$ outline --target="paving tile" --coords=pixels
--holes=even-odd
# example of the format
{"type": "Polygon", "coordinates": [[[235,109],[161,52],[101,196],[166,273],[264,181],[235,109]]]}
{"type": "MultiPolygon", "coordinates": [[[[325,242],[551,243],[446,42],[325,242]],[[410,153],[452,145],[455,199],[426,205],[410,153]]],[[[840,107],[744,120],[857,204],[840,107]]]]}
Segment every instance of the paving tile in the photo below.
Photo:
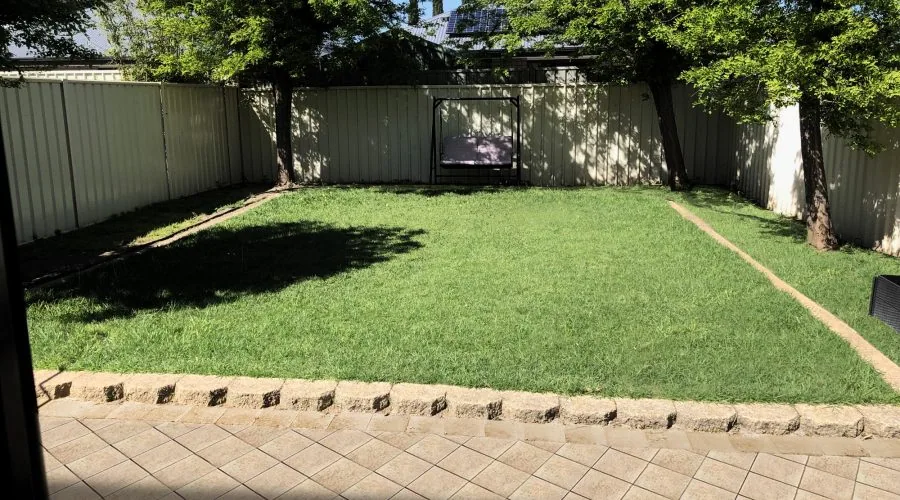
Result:
{"type": "Polygon", "coordinates": [[[155,428],[161,432],[174,439],[195,429],[200,426],[200,424],[173,422],[164,422],[155,426],[155,428]]]}
{"type": "Polygon", "coordinates": [[[617,500],[622,498],[626,493],[631,485],[626,482],[614,477],[595,470],[590,470],[576,485],[572,490],[575,493],[591,500],[617,500]]]}
{"type": "Polygon", "coordinates": [[[307,479],[306,476],[283,464],[277,464],[268,470],[244,483],[255,492],[268,499],[273,499],[281,495],[307,479]]]}
{"type": "Polygon", "coordinates": [[[692,479],[682,495],[682,500],[733,500],[735,497],[735,493],[723,489],[695,479],[692,479]]]}
{"type": "Polygon", "coordinates": [[[54,493],[50,497],[51,500],[89,500],[100,499],[102,498],[89,487],[86,483],[80,481],[54,493]]]}
{"type": "Polygon", "coordinates": [[[378,473],[399,484],[405,486],[415,480],[430,468],[431,464],[423,460],[408,453],[404,452],[377,469],[378,473]]]}
{"type": "Polygon", "coordinates": [[[317,443],[314,443],[284,461],[284,463],[298,471],[308,476],[312,476],[341,458],[339,454],[317,443]]]}
{"type": "Polygon", "coordinates": [[[609,449],[592,468],[631,483],[635,481],[648,464],[646,461],[637,458],[612,449],[609,449]]]}
{"type": "Polygon", "coordinates": [[[544,464],[553,454],[524,442],[517,442],[497,459],[506,464],[530,474],[532,474],[544,464]]]}
{"type": "Polygon", "coordinates": [[[178,420],[190,411],[192,407],[183,405],[167,404],[157,405],[146,414],[142,420],[169,422],[174,422],[178,420]]]}
{"type": "Polygon", "coordinates": [[[676,429],[670,429],[668,430],[645,430],[644,433],[649,446],[653,448],[677,449],[688,450],[692,450],[691,444],[687,437],[687,432],[676,429]]]}
{"type": "Polygon", "coordinates": [[[376,437],[378,439],[391,445],[401,450],[405,450],[422,440],[425,436],[420,434],[404,433],[384,432],[376,437]]]}
{"type": "Polygon", "coordinates": [[[515,444],[514,440],[485,437],[474,437],[465,442],[464,446],[474,450],[495,459],[502,455],[506,451],[515,444]]]}
{"type": "Polygon", "coordinates": [[[780,458],[793,461],[801,464],[805,465],[810,457],[806,455],[788,454],[783,454],[775,453],[774,455],[780,458]]]}
{"type": "Polygon", "coordinates": [[[369,441],[373,439],[372,436],[362,431],[353,429],[337,430],[318,442],[320,444],[342,455],[345,455],[358,448],[369,441]]]}
{"type": "Polygon", "coordinates": [[[819,470],[807,467],[799,485],[801,489],[837,500],[848,500],[852,498],[855,484],[855,481],[819,470]]]}
{"type": "Polygon", "coordinates": [[[325,487],[337,493],[342,493],[349,488],[368,475],[371,471],[346,458],[341,458],[310,477],[315,481],[325,487]]]}
{"type": "Polygon", "coordinates": [[[291,425],[292,428],[309,429],[327,429],[334,418],[334,415],[317,412],[301,411],[296,414],[296,415],[291,425]]]}
{"type": "Polygon", "coordinates": [[[658,494],[642,488],[637,486],[632,486],[628,491],[623,498],[623,500],[666,500],[667,497],[662,496],[658,494]]]}
{"type": "Polygon", "coordinates": [[[867,454],[861,444],[861,440],[851,438],[829,437],[820,437],[815,441],[824,455],[845,456],[866,456],[867,454]]]}
{"type": "Polygon", "coordinates": [[[409,415],[375,415],[370,419],[367,430],[390,432],[405,432],[409,422],[409,415]]]}
{"type": "Polygon", "coordinates": [[[739,492],[742,484],[747,475],[747,471],[731,465],[707,458],[701,465],[694,477],[702,481],[735,493],[739,492]]]}
{"type": "Polygon", "coordinates": [[[193,406],[189,411],[180,417],[179,422],[203,424],[211,424],[216,422],[226,410],[224,407],[217,406],[211,407],[201,407],[193,406]]]}
{"type": "Polygon", "coordinates": [[[224,495],[218,498],[218,500],[261,500],[263,497],[259,495],[244,485],[239,485],[239,486],[231,490],[224,495]]]}
{"type": "Polygon", "coordinates": [[[58,460],[64,464],[68,464],[107,447],[107,443],[93,434],[87,434],[78,438],[53,447],[47,447],[47,450],[58,460]]]}
{"type": "Polygon", "coordinates": [[[764,453],[759,453],[750,470],[753,472],[778,481],[794,486],[798,486],[804,470],[804,466],[795,462],[764,453]]]}
{"type": "Polygon", "coordinates": [[[61,425],[71,422],[74,419],[67,417],[56,417],[40,414],[39,419],[40,428],[41,432],[45,432],[50,430],[61,425]]]}
{"type": "Polygon", "coordinates": [[[361,480],[343,493],[343,497],[349,500],[386,500],[391,498],[403,489],[402,486],[378,474],[372,473],[361,480]]]}
{"type": "Polygon", "coordinates": [[[279,460],[284,460],[296,454],[313,443],[310,439],[296,432],[287,432],[280,436],[259,447],[260,450],[279,460]]]}
{"type": "Polygon", "coordinates": [[[156,405],[147,404],[135,402],[126,402],[119,403],[116,408],[109,412],[106,418],[113,419],[136,420],[142,420],[150,411],[154,409],[156,405]]]}
{"type": "Polygon", "coordinates": [[[482,487],[470,482],[465,485],[451,497],[454,500],[502,500],[502,497],[482,487]]]}
{"type": "Polygon", "coordinates": [[[80,481],[79,478],[66,467],[60,467],[46,473],[46,479],[48,487],[48,492],[51,494],[64,489],[80,481]]]}
{"type": "Polygon", "coordinates": [[[443,419],[431,417],[417,416],[411,416],[406,430],[409,432],[444,435],[445,433],[445,427],[443,419]]]}
{"type": "Polygon", "coordinates": [[[232,434],[214,425],[206,424],[176,438],[178,442],[193,452],[197,452],[213,444],[223,440],[232,434]]]}
{"type": "Polygon", "coordinates": [[[577,494],[570,491],[564,498],[563,500],[587,500],[586,497],[577,494]]]}
{"type": "MultiPolygon", "coordinates": [[[[893,458],[871,457],[862,457],[861,460],[871,463],[884,467],[898,471],[900,471],[900,460],[893,458]]],[[[856,460],[860,460],[855,457],[849,457],[856,460]]]]}
{"type": "Polygon", "coordinates": [[[445,433],[444,437],[458,444],[462,445],[473,437],[469,436],[446,434],[445,433]]]}
{"type": "Polygon", "coordinates": [[[267,427],[262,427],[250,426],[234,434],[235,436],[254,447],[259,447],[291,431],[267,427]]]}
{"type": "Polygon", "coordinates": [[[466,484],[466,480],[449,472],[437,467],[433,467],[427,471],[407,486],[408,489],[430,500],[445,500],[449,498],[466,484]]]}
{"type": "Polygon", "coordinates": [[[795,500],[831,500],[826,497],[800,489],[795,496],[795,500]]]}
{"type": "Polygon", "coordinates": [[[411,446],[405,451],[420,458],[432,464],[436,464],[460,446],[458,444],[441,436],[431,435],[427,435],[422,440],[411,446]]]}
{"type": "Polygon", "coordinates": [[[154,428],[150,428],[141,433],[118,442],[114,446],[125,455],[129,457],[134,457],[165,443],[170,441],[169,437],[154,428]]]}
{"type": "Polygon", "coordinates": [[[175,491],[186,500],[201,499],[214,499],[236,488],[240,484],[220,470],[213,470],[213,471],[187,484],[175,491]]]}
{"type": "Polygon", "coordinates": [[[493,462],[474,478],[472,482],[493,492],[506,498],[515,491],[530,475],[500,462],[493,462]]]}
{"type": "Polygon", "coordinates": [[[140,421],[134,421],[122,420],[114,423],[101,429],[96,430],[95,434],[108,443],[114,445],[121,441],[137,435],[151,428],[151,425],[146,422],[140,421]]]}
{"type": "Polygon", "coordinates": [[[370,470],[374,470],[383,465],[401,453],[401,450],[377,439],[371,439],[363,445],[347,454],[346,457],[363,466],[370,470]]]}
{"type": "Polygon", "coordinates": [[[750,472],[740,490],[740,494],[753,500],[793,500],[797,492],[797,488],[775,480],[750,472]]]}
{"type": "Polygon", "coordinates": [[[654,464],[648,464],[634,484],[647,490],[663,496],[667,498],[675,499],[679,498],[687,486],[691,479],[690,477],[670,470],[654,464]]]}
{"type": "Polygon", "coordinates": [[[189,456],[170,465],[154,473],[155,477],[172,489],[176,490],[189,483],[205,475],[214,470],[214,467],[204,460],[194,454],[189,456]]]}
{"type": "Polygon", "coordinates": [[[420,495],[406,488],[404,488],[394,496],[391,500],[428,500],[420,495]]]}
{"type": "Polygon", "coordinates": [[[206,460],[216,467],[221,467],[255,449],[240,439],[234,436],[230,436],[196,452],[198,456],[206,460]]]}
{"type": "Polygon", "coordinates": [[[107,498],[112,500],[158,500],[172,493],[169,488],[152,476],[148,476],[143,479],[132,484],[120,490],[107,498]]]}
{"type": "Polygon", "coordinates": [[[713,450],[726,451],[735,451],[727,434],[723,433],[713,433],[685,432],[686,435],[693,451],[700,453],[706,453],[713,450]]]}
{"type": "Polygon", "coordinates": [[[174,441],[170,441],[157,447],[147,451],[133,458],[132,460],[150,473],[155,473],[191,455],[191,452],[181,445],[174,441]]]}
{"type": "Polygon", "coordinates": [[[567,443],[573,443],[595,445],[608,446],[607,431],[606,426],[566,426],[565,433],[567,443]]]}
{"type": "Polygon", "coordinates": [[[658,449],[650,448],[622,447],[613,447],[613,449],[630,455],[645,461],[650,461],[654,458],[658,451],[658,449]]]}
{"type": "Polygon", "coordinates": [[[560,500],[566,495],[567,490],[541,479],[532,476],[525,481],[509,498],[513,500],[540,500],[544,499],[553,500],[560,500]]]}
{"type": "Polygon", "coordinates": [[[49,453],[47,450],[42,448],[42,452],[44,468],[45,471],[50,471],[62,466],[63,464],[49,453]]]}
{"type": "Polygon", "coordinates": [[[68,464],[68,468],[82,479],[85,479],[112,467],[126,461],[127,457],[111,446],[107,445],[106,447],[90,454],[80,459],[68,464]]]}
{"type": "Polygon", "coordinates": [[[89,434],[91,431],[83,425],[77,421],[73,420],[69,422],[54,428],[48,431],[41,433],[41,441],[44,447],[50,449],[60,445],[79,438],[89,434]]]}
{"type": "Polygon", "coordinates": [[[334,415],[327,427],[328,429],[335,430],[351,429],[363,431],[368,428],[370,422],[374,415],[367,413],[341,412],[334,415]]]}
{"type": "Polygon", "coordinates": [[[866,439],[861,441],[861,444],[869,457],[885,457],[900,458],[900,440],[896,439],[885,439],[875,438],[873,439],[866,439]]]}
{"type": "Polygon", "coordinates": [[[802,436],[790,436],[770,436],[770,441],[778,452],[782,454],[819,455],[825,454],[820,446],[821,438],[802,436]]]}
{"type": "Polygon", "coordinates": [[[900,500],[900,495],[896,495],[867,485],[857,483],[854,495],[854,500],[900,500]]]}
{"type": "Polygon", "coordinates": [[[260,412],[254,424],[255,426],[272,427],[284,429],[291,427],[296,419],[298,411],[275,409],[270,408],[260,412]]]}
{"type": "Polygon", "coordinates": [[[468,480],[472,479],[492,462],[492,458],[465,447],[459,447],[438,463],[438,466],[463,478],[468,480]]]}
{"type": "Polygon", "coordinates": [[[543,464],[533,475],[570,491],[587,472],[589,467],[560,456],[554,455],[543,464]]]}
{"type": "Polygon", "coordinates": [[[712,459],[746,470],[750,470],[757,455],[756,453],[742,452],[733,452],[712,450],[706,455],[712,459]]]}
{"type": "Polygon", "coordinates": [[[522,424],[524,440],[531,442],[536,441],[554,442],[562,444],[566,442],[565,433],[565,427],[557,423],[527,423],[522,424]]]}
{"type": "Polygon", "coordinates": [[[258,450],[253,450],[220,467],[221,470],[241,483],[245,483],[251,479],[275,466],[278,461],[262,452],[258,450]]]}
{"type": "Polygon", "coordinates": [[[226,408],[215,422],[217,425],[230,425],[249,426],[253,424],[257,419],[262,410],[245,408],[226,408]]]}
{"type": "Polygon", "coordinates": [[[524,439],[524,430],[520,422],[508,421],[499,421],[491,420],[485,422],[485,436],[490,437],[504,439],[524,439]]]}
{"type": "Polygon", "coordinates": [[[692,477],[703,462],[704,457],[698,454],[686,450],[674,449],[661,449],[652,460],[652,463],[666,468],[673,471],[692,477]]]}
{"type": "Polygon", "coordinates": [[[307,479],[284,494],[281,498],[288,499],[321,500],[330,500],[336,498],[336,494],[312,480],[307,479]]]}
{"type": "Polygon", "coordinates": [[[443,417],[445,433],[449,435],[460,435],[474,437],[485,436],[485,425],[486,421],[482,419],[467,418],[443,417]]]}
{"type": "Polygon", "coordinates": [[[549,452],[552,454],[557,452],[565,443],[561,442],[554,442],[539,440],[532,440],[527,442],[534,446],[549,452]]]}
{"type": "Polygon", "coordinates": [[[856,480],[860,459],[855,457],[816,456],[808,458],[807,466],[852,480],[856,480]]]}
{"type": "Polygon", "coordinates": [[[608,449],[609,447],[597,445],[573,443],[567,443],[556,452],[556,454],[574,461],[589,467],[593,466],[608,449]]]}
{"type": "Polygon", "coordinates": [[[900,494],[900,472],[867,462],[861,461],[859,468],[857,481],[896,494],[900,494]]]}
{"type": "MultiPolygon", "coordinates": [[[[84,426],[94,431],[104,428],[115,423],[116,421],[111,419],[99,418],[85,418],[79,420],[84,426]]],[[[64,419],[70,421],[73,419],[64,419]]]]}
{"type": "Polygon", "coordinates": [[[125,461],[87,479],[86,482],[101,496],[105,497],[148,476],[148,473],[131,461],[125,461]]]}

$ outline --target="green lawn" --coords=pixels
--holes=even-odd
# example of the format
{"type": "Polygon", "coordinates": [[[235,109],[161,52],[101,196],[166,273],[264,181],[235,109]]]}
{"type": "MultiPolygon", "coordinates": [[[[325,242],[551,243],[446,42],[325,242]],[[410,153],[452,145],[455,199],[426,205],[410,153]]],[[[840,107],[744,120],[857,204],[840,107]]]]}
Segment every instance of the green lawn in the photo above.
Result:
{"type": "Polygon", "coordinates": [[[23,280],[26,282],[97,261],[101,254],[144,244],[166,237],[197,223],[213,213],[243,205],[251,195],[264,191],[264,187],[250,185],[223,188],[171,201],[156,204],[117,216],[105,221],[79,230],[32,242],[19,248],[23,280]]]}
{"type": "Polygon", "coordinates": [[[618,396],[740,401],[897,402],[900,398],[846,344],[744,262],[676,214],[665,202],[670,194],[661,189],[493,190],[448,192],[406,188],[310,188],[288,194],[202,233],[81,277],[68,284],[28,292],[29,315],[36,366],[50,368],[401,381],[618,396]]]}
{"type": "Polygon", "coordinates": [[[848,245],[836,252],[820,253],[805,243],[805,227],[802,222],[786,218],[760,208],[738,196],[719,189],[704,188],[695,190],[681,199],[686,206],[710,223],[721,234],[742,248],[790,284],[844,320],[893,361],[900,364],[900,336],[883,322],[867,315],[874,276],[881,274],[900,275],[900,259],[848,245]]]}

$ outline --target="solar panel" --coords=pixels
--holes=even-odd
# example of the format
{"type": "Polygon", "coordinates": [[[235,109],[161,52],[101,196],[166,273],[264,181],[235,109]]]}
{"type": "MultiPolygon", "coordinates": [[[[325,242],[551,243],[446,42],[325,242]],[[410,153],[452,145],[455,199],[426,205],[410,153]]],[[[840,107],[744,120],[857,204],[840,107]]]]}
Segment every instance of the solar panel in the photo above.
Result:
{"type": "Polygon", "coordinates": [[[462,37],[476,35],[490,34],[500,32],[507,28],[507,21],[504,9],[483,9],[470,12],[462,12],[454,11],[450,13],[447,26],[447,33],[449,37],[462,37]]]}

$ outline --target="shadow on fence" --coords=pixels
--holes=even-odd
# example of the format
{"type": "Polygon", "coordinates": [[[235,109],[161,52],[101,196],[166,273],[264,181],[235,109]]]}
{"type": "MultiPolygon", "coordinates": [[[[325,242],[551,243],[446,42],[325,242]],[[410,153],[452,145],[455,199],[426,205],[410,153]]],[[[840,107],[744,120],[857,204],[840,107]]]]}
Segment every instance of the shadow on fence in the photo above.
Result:
{"type": "Polygon", "coordinates": [[[234,301],[243,296],[277,291],[304,280],[327,277],[379,263],[423,247],[418,238],[426,231],[391,227],[358,227],[344,228],[308,221],[244,227],[214,227],[177,243],[75,277],[64,283],[31,292],[30,302],[56,302],[72,299],[88,299],[94,305],[68,319],[72,321],[89,322],[131,316],[142,310],[167,310],[190,307],[202,307],[234,301]]]}

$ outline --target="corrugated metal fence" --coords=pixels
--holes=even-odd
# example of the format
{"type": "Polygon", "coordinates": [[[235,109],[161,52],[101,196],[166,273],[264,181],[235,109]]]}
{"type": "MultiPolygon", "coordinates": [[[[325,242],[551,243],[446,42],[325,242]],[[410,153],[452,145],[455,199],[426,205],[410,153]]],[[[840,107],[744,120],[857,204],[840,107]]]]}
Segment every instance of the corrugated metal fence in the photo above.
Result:
{"type": "MultiPolygon", "coordinates": [[[[876,138],[888,149],[875,157],[851,149],[839,138],[825,135],[823,147],[834,227],[842,240],[854,242],[862,246],[873,247],[893,255],[900,255],[900,153],[900,131],[883,129],[876,130],[876,138]]],[[[721,165],[716,182],[739,190],[762,206],[781,214],[793,217],[801,216],[804,209],[804,185],[800,152],[799,109],[795,106],[780,111],[774,123],[765,125],[736,126],[733,144],[729,145],[733,156],[730,161],[721,165]]]]}
{"type": "MultiPolygon", "coordinates": [[[[655,184],[665,181],[666,170],[653,103],[645,86],[609,87],[588,84],[534,85],[387,87],[343,87],[299,90],[294,96],[294,147],[295,168],[301,181],[333,183],[428,182],[433,97],[521,96],[523,178],[535,185],[548,186],[655,184]]],[[[729,151],[718,147],[723,130],[730,130],[731,122],[716,114],[710,115],[692,107],[686,88],[675,90],[676,114],[686,160],[693,167],[689,174],[700,181],[710,177],[729,151]]],[[[247,92],[241,116],[245,174],[249,180],[266,181],[275,178],[271,94],[264,92],[247,92]]],[[[440,115],[444,136],[464,134],[510,134],[515,124],[513,106],[502,102],[446,102],[440,115]]]]}
{"type": "Polygon", "coordinates": [[[237,91],[220,87],[135,83],[56,81],[30,81],[18,88],[0,88],[0,117],[10,177],[19,242],[26,242],[90,224],[138,207],[242,181],[240,164],[239,135],[236,127],[237,91]]]}

